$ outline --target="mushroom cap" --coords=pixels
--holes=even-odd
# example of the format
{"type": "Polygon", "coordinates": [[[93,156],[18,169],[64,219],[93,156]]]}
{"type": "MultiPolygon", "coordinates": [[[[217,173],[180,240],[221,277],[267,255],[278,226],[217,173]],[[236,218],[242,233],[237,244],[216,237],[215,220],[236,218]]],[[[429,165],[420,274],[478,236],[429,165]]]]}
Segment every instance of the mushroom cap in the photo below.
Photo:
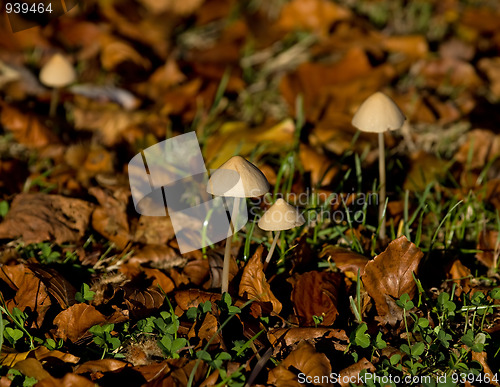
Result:
{"type": "Polygon", "coordinates": [[[277,231],[286,230],[303,225],[305,221],[303,217],[294,206],[290,205],[283,198],[279,198],[264,214],[259,220],[258,225],[261,229],[268,231],[277,231]]]}
{"type": "Polygon", "coordinates": [[[269,191],[270,186],[264,174],[253,164],[240,156],[233,156],[216,170],[212,174],[208,182],[207,188],[207,192],[213,195],[229,197],[256,197],[261,196],[269,191]]]}
{"type": "Polygon", "coordinates": [[[55,53],[49,60],[41,69],[39,76],[41,83],[49,87],[57,88],[64,87],[72,83],[76,80],[76,73],[72,65],[68,60],[68,59],[59,53],[55,53]]]}
{"type": "Polygon", "coordinates": [[[395,130],[401,128],[406,118],[393,100],[382,92],[376,92],[366,99],[360,106],[354,115],[352,121],[352,125],[364,132],[368,132],[381,133],[390,130],[395,130]]]}

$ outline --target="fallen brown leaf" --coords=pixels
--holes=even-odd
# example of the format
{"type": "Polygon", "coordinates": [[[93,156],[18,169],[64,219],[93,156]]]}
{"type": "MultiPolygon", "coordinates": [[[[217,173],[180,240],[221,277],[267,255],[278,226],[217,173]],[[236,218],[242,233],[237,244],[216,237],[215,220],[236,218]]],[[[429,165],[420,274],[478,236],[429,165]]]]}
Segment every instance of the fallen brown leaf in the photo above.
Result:
{"type": "Polygon", "coordinates": [[[410,297],[410,299],[414,297],[416,290],[416,286],[412,273],[417,272],[420,261],[423,256],[422,251],[411,242],[407,240],[406,236],[402,236],[397,239],[390,242],[386,250],[367,263],[365,270],[361,278],[366,290],[375,302],[375,305],[382,322],[388,322],[393,326],[398,319],[402,318],[401,310],[395,303],[394,299],[399,299],[403,293],[407,293],[410,297]]]}
{"type": "Polygon", "coordinates": [[[69,340],[74,343],[84,337],[90,335],[87,330],[95,325],[98,325],[106,323],[106,317],[92,306],[83,303],[79,303],[72,306],[58,314],[54,319],[54,323],[57,327],[57,330],[54,336],[65,340],[69,340]]]}
{"type": "Polygon", "coordinates": [[[254,254],[246,264],[243,272],[239,287],[239,295],[248,299],[255,299],[262,302],[269,302],[272,304],[274,313],[279,313],[282,308],[282,304],[274,295],[271,290],[270,286],[265,277],[263,270],[262,258],[263,246],[259,246],[254,254]]]}
{"type": "Polygon", "coordinates": [[[0,101],[1,113],[0,118],[0,122],[3,127],[12,133],[16,141],[28,147],[37,149],[52,144],[59,144],[59,140],[55,134],[43,124],[41,122],[38,117],[31,113],[26,111],[21,111],[0,101]]]}
{"type": "Polygon", "coordinates": [[[113,359],[101,359],[99,360],[91,360],[84,363],[80,365],[76,366],[74,372],[77,374],[83,374],[88,373],[92,374],[101,373],[111,372],[120,370],[128,366],[128,363],[119,360],[113,359]]]}
{"type": "Polygon", "coordinates": [[[497,265],[500,253],[499,232],[494,230],[485,230],[479,234],[478,238],[477,249],[483,251],[476,253],[476,259],[489,269],[495,270],[493,269],[497,267],[497,265]]]}
{"type": "Polygon", "coordinates": [[[338,303],[339,290],[342,280],[341,274],[330,272],[324,272],[310,271],[299,276],[294,286],[291,296],[295,311],[301,324],[307,326],[313,326],[315,323],[313,316],[323,317],[323,321],[318,325],[329,326],[333,324],[337,317],[338,313],[337,307],[338,303]]]}
{"type": "Polygon", "coordinates": [[[17,369],[24,375],[28,377],[32,377],[40,381],[44,380],[46,378],[51,376],[43,367],[40,361],[36,359],[32,358],[27,358],[27,359],[20,361],[15,364],[13,368],[17,369]]]}
{"type": "Polygon", "coordinates": [[[330,383],[322,382],[324,376],[330,375],[332,371],[330,363],[325,354],[316,352],[315,348],[307,342],[302,342],[297,349],[291,352],[280,365],[269,372],[268,383],[272,384],[278,387],[285,386],[301,386],[297,379],[298,374],[293,373],[298,371],[308,376],[312,379],[314,385],[325,386],[330,386],[330,383]]]}
{"type": "Polygon", "coordinates": [[[62,379],[58,379],[54,377],[48,377],[43,380],[38,382],[36,386],[47,387],[95,387],[95,383],[92,382],[86,378],[72,373],[67,373],[62,379]]]}
{"type": "Polygon", "coordinates": [[[357,380],[359,373],[363,370],[368,370],[372,373],[376,371],[376,370],[372,363],[365,358],[361,358],[357,363],[353,364],[339,372],[339,383],[342,387],[346,387],[352,385],[348,380],[357,380]]]}
{"type": "Polygon", "coordinates": [[[332,340],[335,350],[340,351],[345,351],[349,342],[349,339],[344,330],[319,327],[320,328],[311,327],[306,328],[280,328],[272,330],[268,332],[268,338],[271,344],[276,347],[278,345],[283,343],[287,346],[298,344],[301,340],[319,340],[321,339],[332,340]]]}
{"type": "Polygon", "coordinates": [[[0,238],[11,239],[22,237],[25,243],[36,243],[51,240],[59,243],[80,241],[87,229],[93,205],[82,200],[69,198],[58,195],[48,195],[40,193],[35,194],[18,194],[12,203],[11,209],[0,225],[0,238]]]}
{"type": "Polygon", "coordinates": [[[363,274],[366,264],[370,261],[367,257],[348,249],[337,246],[328,245],[324,246],[321,252],[320,257],[330,259],[334,262],[337,268],[347,276],[352,279],[357,277],[358,271],[363,274]]]}

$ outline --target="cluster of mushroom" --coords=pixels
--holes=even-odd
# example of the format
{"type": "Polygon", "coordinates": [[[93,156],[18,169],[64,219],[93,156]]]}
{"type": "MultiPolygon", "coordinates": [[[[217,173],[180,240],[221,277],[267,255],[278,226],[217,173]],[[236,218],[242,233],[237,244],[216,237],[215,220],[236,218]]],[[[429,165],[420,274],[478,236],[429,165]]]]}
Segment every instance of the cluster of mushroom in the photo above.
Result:
{"type": "MultiPolygon", "coordinates": [[[[262,196],[269,191],[269,184],[263,173],[253,164],[241,156],[234,156],[218,168],[211,176],[208,183],[207,192],[215,196],[230,197],[234,198],[233,207],[230,218],[231,230],[226,240],[221,291],[223,293],[228,291],[230,255],[232,236],[235,228],[234,223],[238,216],[239,206],[241,198],[253,198],[262,196]],[[227,181],[232,181],[226,177],[236,171],[239,177],[238,184],[228,184],[227,181]]],[[[267,210],[259,221],[258,226],[262,229],[268,231],[278,231],[275,235],[270,249],[266,259],[266,264],[270,261],[281,231],[290,229],[304,224],[304,219],[298,212],[296,208],[290,205],[280,198],[267,210]]]]}

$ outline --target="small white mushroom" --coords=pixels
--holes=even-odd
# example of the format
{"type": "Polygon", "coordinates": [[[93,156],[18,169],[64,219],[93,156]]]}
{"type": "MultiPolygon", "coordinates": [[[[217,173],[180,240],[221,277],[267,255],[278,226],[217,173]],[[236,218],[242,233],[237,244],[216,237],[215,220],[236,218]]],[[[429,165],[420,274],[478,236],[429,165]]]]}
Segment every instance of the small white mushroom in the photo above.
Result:
{"type": "Polygon", "coordinates": [[[386,191],[385,151],[384,146],[384,137],[383,133],[390,130],[396,130],[402,127],[405,120],[405,116],[393,100],[382,92],[376,92],[365,100],[359,107],[352,120],[352,125],[364,132],[378,133],[379,149],[379,168],[380,186],[379,209],[379,239],[385,239],[386,230],[384,225],[383,212],[385,203],[386,191]]]}
{"type": "Polygon", "coordinates": [[[67,58],[56,52],[41,69],[39,76],[41,83],[46,86],[52,88],[51,102],[50,104],[49,117],[54,117],[59,97],[59,89],[65,87],[76,81],[76,73],[72,65],[67,58]]]}
{"type": "MultiPolygon", "coordinates": [[[[263,173],[254,165],[241,156],[233,156],[216,170],[211,176],[208,182],[207,192],[215,196],[230,197],[235,197],[230,225],[233,234],[234,229],[234,220],[237,219],[240,198],[257,197],[264,195],[269,189],[269,184],[263,173]],[[238,173],[239,179],[236,183],[234,171],[238,173]]],[[[231,248],[232,236],[228,236],[226,240],[221,291],[223,293],[228,291],[229,277],[230,250],[231,248]]]]}
{"type": "Polygon", "coordinates": [[[272,244],[265,261],[265,267],[269,263],[280,235],[281,231],[290,229],[301,226],[305,223],[305,220],[295,207],[289,204],[284,199],[279,198],[264,214],[259,221],[257,226],[266,231],[277,231],[274,237],[272,244]]]}

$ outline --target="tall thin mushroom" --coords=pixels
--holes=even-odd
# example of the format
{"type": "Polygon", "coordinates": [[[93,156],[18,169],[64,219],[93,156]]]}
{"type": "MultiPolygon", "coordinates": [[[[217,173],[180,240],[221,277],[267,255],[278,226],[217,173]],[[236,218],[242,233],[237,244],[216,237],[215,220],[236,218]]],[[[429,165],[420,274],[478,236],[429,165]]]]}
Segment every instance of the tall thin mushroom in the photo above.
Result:
{"type": "Polygon", "coordinates": [[[241,198],[258,197],[263,195],[269,191],[269,184],[263,173],[253,164],[240,156],[233,156],[216,170],[211,176],[208,182],[207,192],[215,196],[230,197],[234,197],[233,209],[230,221],[231,229],[231,235],[227,236],[225,249],[222,280],[221,293],[228,292],[229,278],[230,251],[232,240],[232,235],[234,231],[234,221],[238,216],[238,211],[241,198]],[[234,172],[237,172],[239,177],[237,184],[234,184],[234,172]]]}
{"type": "Polygon", "coordinates": [[[405,120],[405,116],[393,100],[382,92],[376,92],[369,97],[362,103],[353,117],[352,121],[352,125],[364,132],[378,133],[379,151],[379,175],[380,181],[379,204],[379,239],[385,239],[386,233],[383,216],[386,194],[385,148],[384,147],[384,132],[391,130],[396,130],[402,127],[405,120]]]}
{"type": "Polygon", "coordinates": [[[39,76],[41,83],[46,86],[52,88],[49,116],[54,117],[59,98],[59,89],[65,87],[76,81],[76,73],[72,65],[67,58],[56,52],[41,69],[39,76]]]}
{"type": "Polygon", "coordinates": [[[295,207],[289,204],[283,199],[279,198],[264,214],[258,222],[258,226],[265,231],[278,231],[274,236],[272,244],[265,261],[264,265],[267,266],[271,258],[280,235],[281,231],[288,230],[303,225],[305,220],[295,207]]]}

